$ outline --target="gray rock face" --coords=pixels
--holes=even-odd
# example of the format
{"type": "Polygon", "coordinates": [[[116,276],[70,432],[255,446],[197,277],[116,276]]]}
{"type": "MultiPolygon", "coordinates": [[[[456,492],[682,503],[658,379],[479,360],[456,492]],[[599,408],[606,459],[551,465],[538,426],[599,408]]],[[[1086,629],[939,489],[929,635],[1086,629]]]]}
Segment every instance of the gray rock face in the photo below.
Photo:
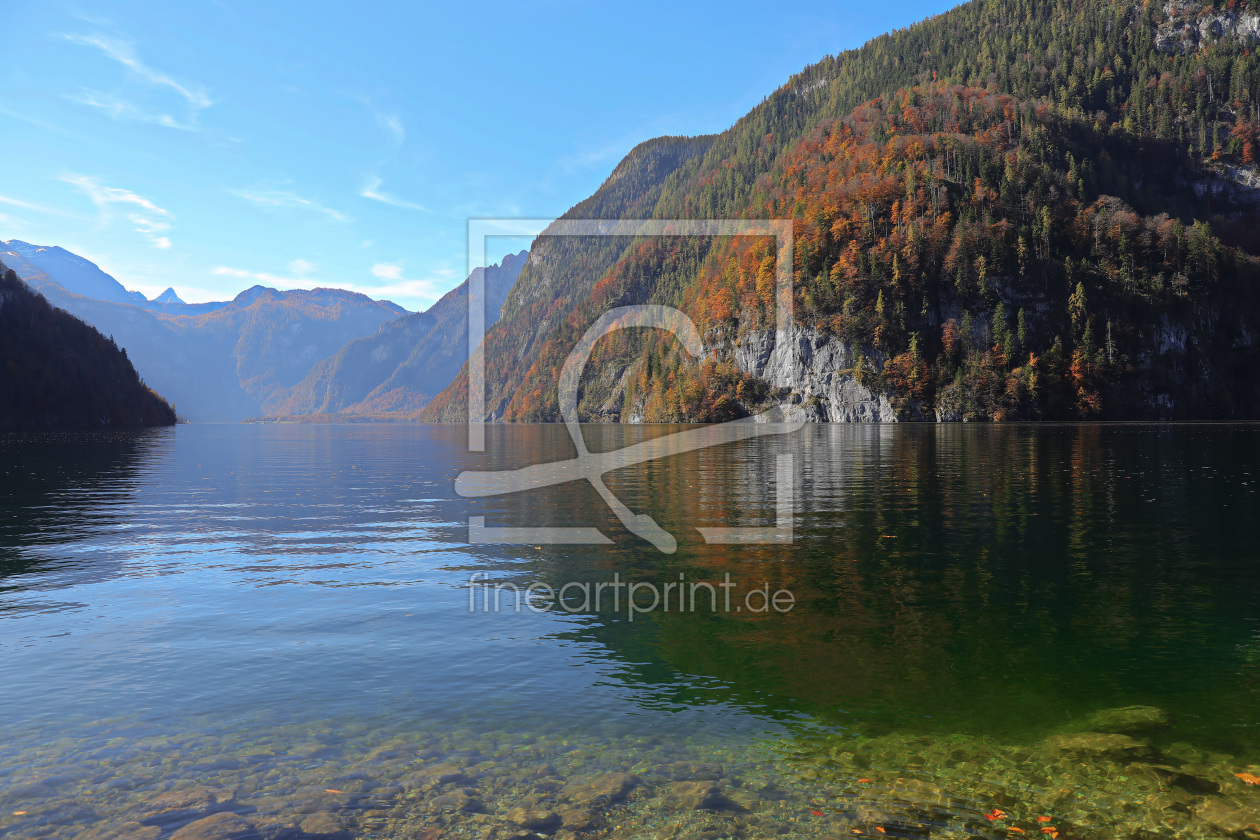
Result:
{"type": "MultiPolygon", "coordinates": [[[[739,339],[733,349],[734,357],[739,368],[767,381],[772,387],[786,389],[792,393],[791,401],[810,405],[809,419],[820,422],[896,422],[897,415],[886,394],[875,393],[857,380],[854,369],[859,360],[859,353],[851,346],[815,329],[797,326],[786,334],[768,331],[752,333],[739,339]]],[[[884,364],[881,356],[869,356],[864,362],[877,370],[884,364]]]]}
{"type": "Polygon", "coordinates": [[[1260,41],[1260,16],[1224,10],[1216,10],[1198,0],[1169,0],[1164,6],[1165,22],[1159,26],[1155,38],[1155,47],[1162,52],[1183,54],[1203,49],[1220,40],[1230,38],[1237,39],[1245,43],[1260,41]]]}

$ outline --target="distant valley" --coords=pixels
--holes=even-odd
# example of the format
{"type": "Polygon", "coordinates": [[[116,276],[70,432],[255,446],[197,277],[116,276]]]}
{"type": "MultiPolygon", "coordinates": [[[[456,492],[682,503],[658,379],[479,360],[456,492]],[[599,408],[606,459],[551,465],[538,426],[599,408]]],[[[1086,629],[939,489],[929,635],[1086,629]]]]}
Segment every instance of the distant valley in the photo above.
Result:
{"type": "MultiPolygon", "coordinates": [[[[467,280],[425,312],[408,314],[383,325],[375,334],[350,341],[335,354],[314,366],[299,384],[277,394],[264,406],[268,413],[280,416],[337,414],[411,420],[431,399],[453,381],[467,357],[467,280]]],[[[473,274],[484,273],[486,323],[494,323],[510,290],[526,261],[525,250],[487,269],[476,268],[473,274]]]]}

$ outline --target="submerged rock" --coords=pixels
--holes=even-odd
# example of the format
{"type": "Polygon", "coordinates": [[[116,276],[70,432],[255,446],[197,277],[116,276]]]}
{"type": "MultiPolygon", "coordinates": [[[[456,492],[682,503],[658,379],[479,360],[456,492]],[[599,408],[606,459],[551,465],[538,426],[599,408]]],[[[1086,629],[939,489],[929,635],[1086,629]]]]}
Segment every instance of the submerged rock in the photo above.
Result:
{"type": "Polygon", "coordinates": [[[523,828],[549,831],[559,826],[562,822],[561,816],[554,811],[523,807],[516,807],[507,812],[506,817],[509,821],[523,828]]]}
{"type": "Polygon", "coordinates": [[[590,831],[602,827],[602,821],[598,814],[588,809],[578,808],[573,808],[560,811],[561,824],[564,829],[580,832],[590,831]]]}
{"type": "Polygon", "coordinates": [[[1232,834],[1244,832],[1260,832],[1260,812],[1247,808],[1242,808],[1222,797],[1208,797],[1195,811],[1195,815],[1201,820],[1222,831],[1232,834]]]}
{"type": "Polygon", "coordinates": [[[898,800],[917,805],[942,805],[949,804],[953,798],[941,787],[926,781],[917,779],[897,778],[888,785],[887,794],[898,800]]]}
{"type": "Polygon", "coordinates": [[[667,808],[678,810],[719,810],[729,807],[733,804],[723,794],[720,786],[710,781],[677,782],[664,798],[664,803],[667,808]]]}
{"type": "Polygon", "coordinates": [[[723,768],[721,764],[701,762],[676,762],[660,768],[664,775],[675,781],[701,781],[708,780],[715,781],[721,779],[723,774],[723,768]]]}
{"type": "Polygon", "coordinates": [[[1122,734],[1091,732],[1052,736],[1044,741],[1043,746],[1050,750],[1086,757],[1102,757],[1116,761],[1129,760],[1150,756],[1155,753],[1149,744],[1122,734]]]}
{"type": "Polygon", "coordinates": [[[218,813],[190,823],[172,834],[170,840],[263,840],[262,836],[251,822],[232,813],[218,813]]]}
{"type": "Polygon", "coordinates": [[[161,833],[161,829],[156,826],[147,826],[137,822],[127,822],[116,826],[91,828],[76,835],[75,840],[157,840],[161,833]]]}
{"type": "Polygon", "coordinates": [[[464,768],[450,763],[442,763],[425,768],[410,774],[401,780],[406,786],[418,788],[465,782],[469,780],[464,768]]]}
{"type": "Polygon", "coordinates": [[[302,834],[315,840],[350,840],[352,833],[345,827],[340,819],[336,814],[329,812],[317,812],[304,818],[299,825],[302,834]]]}
{"type": "Polygon", "coordinates": [[[601,807],[625,799],[629,792],[642,783],[640,777],[627,773],[609,773],[576,779],[564,786],[559,795],[573,804],[585,807],[601,807]]]}
{"type": "Polygon", "coordinates": [[[1152,779],[1163,789],[1168,786],[1176,787],[1191,794],[1202,795],[1218,794],[1222,791],[1219,783],[1203,775],[1187,771],[1194,768],[1178,768],[1162,765],[1135,763],[1127,767],[1127,772],[1136,776],[1143,774],[1152,779]]]}
{"type": "Polygon", "coordinates": [[[1096,711],[1084,720],[1083,729],[1093,732],[1128,734],[1136,734],[1154,732],[1169,726],[1170,722],[1166,713],[1161,709],[1151,706],[1136,705],[1096,711]]]}
{"type": "Polygon", "coordinates": [[[137,821],[145,824],[165,827],[174,824],[185,822],[217,812],[227,810],[232,802],[233,796],[230,792],[204,787],[193,787],[162,793],[145,803],[138,814],[137,821]]]}
{"type": "Polygon", "coordinates": [[[457,790],[435,797],[430,803],[432,808],[439,811],[472,813],[485,811],[485,807],[481,800],[476,797],[472,788],[471,789],[457,790]]]}

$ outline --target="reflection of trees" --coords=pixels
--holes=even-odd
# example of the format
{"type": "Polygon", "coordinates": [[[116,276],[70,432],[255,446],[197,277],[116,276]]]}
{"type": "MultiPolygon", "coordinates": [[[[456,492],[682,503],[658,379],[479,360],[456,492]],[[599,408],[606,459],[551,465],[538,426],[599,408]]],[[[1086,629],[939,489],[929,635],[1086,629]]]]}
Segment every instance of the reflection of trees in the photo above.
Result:
{"type": "MultiPolygon", "coordinates": [[[[136,476],[145,464],[162,455],[173,441],[173,429],[87,433],[44,433],[0,435],[0,590],[8,588],[3,581],[63,565],[53,552],[38,549],[44,546],[54,546],[88,537],[122,522],[119,507],[134,496],[136,476]]],[[[100,557],[91,559],[82,571],[92,580],[110,575],[117,563],[100,557]]],[[[76,575],[72,583],[84,583],[83,575],[76,575]]]]}
{"type": "MultiPolygon", "coordinates": [[[[1099,707],[1137,702],[1165,705],[1181,720],[1179,734],[1239,748],[1245,705],[1260,686],[1244,655],[1260,618],[1258,569],[1246,529],[1257,508],[1248,473],[1257,453],[1257,435],[1244,427],[1013,426],[824,426],[805,429],[791,442],[800,476],[796,541],[791,547],[725,547],[700,545],[692,531],[675,557],[661,555],[609,527],[619,544],[610,550],[550,552],[542,576],[551,581],[608,579],[618,570],[625,580],[719,579],[726,570],[742,582],[792,589],[799,605],[789,616],[655,614],[628,627],[623,618],[596,618],[576,635],[599,641],[634,663],[645,682],[668,681],[660,669],[721,679],[745,703],[811,710],[831,717],[839,710],[884,725],[1026,735],[1099,707]]],[[[785,442],[773,439],[690,454],[624,471],[609,482],[622,498],[680,536],[695,524],[767,524],[773,521],[774,456],[785,442]]],[[[593,502],[583,501],[572,515],[589,524],[593,502]]]]}

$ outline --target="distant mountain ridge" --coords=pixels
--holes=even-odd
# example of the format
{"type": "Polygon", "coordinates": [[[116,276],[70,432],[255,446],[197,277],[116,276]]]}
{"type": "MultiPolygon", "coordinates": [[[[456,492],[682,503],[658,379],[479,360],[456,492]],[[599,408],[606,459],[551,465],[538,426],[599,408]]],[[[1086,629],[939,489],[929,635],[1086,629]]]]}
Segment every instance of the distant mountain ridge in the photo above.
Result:
{"type": "Polygon", "coordinates": [[[54,284],[69,293],[98,300],[137,306],[148,309],[176,314],[198,314],[213,311],[227,305],[229,301],[222,301],[188,304],[181,299],[172,287],[150,300],[139,292],[128,290],[116,279],[85,258],[58,246],[43,246],[15,239],[0,242],[0,257],[29,285],[38,290],[49,284],[54,284]]]}
{"type": "Polygon", "coordinates": [[[124,351],[89,325],[50,305],[47,300],[24,283],[13,270],[0,263],[0,430],[89,429],[166,425],[176,423],[176,413],[169,403],[143,383],[124,351]]]}
{"type": "MultiPolygon", "coordinates": [[[[314,366],[302,381],[263,405],[270,415],[368,415],[403,419],[415,414],[452,381],[467,357],[468,279],[424,312],[409,314],[383,325],[376,334],[348,342],[339,352],[314,366]]],[[[521,251],[486,269],[476,268],[472,274],[484,277],[486,324],[495,323],[510,289],[526,263],[527,251],[521,251]]]]}
{"type": "MultiPolygon", "coordinates": [[[[411,313],[394,303],[339,289],[279,290],[256,284],[227,301],[186,305],[172,287],[150,301],[131,291],[91,262],[58,247],[35,246],[15,239],[2,245],[18,256],[22,278],[53,304],[95,326],[123,347],[143,376],[178,405],[182,415],[195,422],[239,421],[257,417],[363,416],[411,420],[436,392],[448,385],[467,358],[467,279],[425,312],[411,313]]],[[[487,269],[474,271],[484,278],[487,324],[494,323],[513,283],[527,261],[524,250],[487,269]]]]}
{"type": "Polygon", "coordinates": [[[229,301],[185,304],[171,287],[151,301],[131,291],[90,261],[57,246],[38,246],[15,239],[0,244],[5,259],[13,260],[16,274],[53,304],[96,327],[126,350],[141,375],[178,405],[181,413],[193,421],[237,421],[259,415],[272,395],[298,383],[314,364],[337,352],[346,342],[372,333],[383,324],[408,312],[390,301],[377,301],[358,293],[335,289],[280,291],[262,286],[248,288],[229,301]]]}
{"type": "Polygon", "coordinates": [[[101,300],[143,306],[149,302],[142,293],[127,290],[124,286],[89,260],[57,246],[41,246],[15,239],[0,242],[0,257],[27,283],[38,288],[51,280],[72,293],[101,300]]]}
{"type": "Polygon", "coordinates": [[[72,294],[53,282],[39,288],[51,302],[92,324],[124,346],[144,378],[177,404],[182,414],[193,421],[237,421],[260,415],[272,395],[299,382],[314,364],[337,352],[346,342],[375,332],[381,325],[406,313],[406,309],[387,301],[375,301],[362,294],[336,289],[280,291],[256,285],[213,310],[197,312],[194,306],[181,306],[182,311],[195,310],[190,314],[175,314],[72,294]]]}

